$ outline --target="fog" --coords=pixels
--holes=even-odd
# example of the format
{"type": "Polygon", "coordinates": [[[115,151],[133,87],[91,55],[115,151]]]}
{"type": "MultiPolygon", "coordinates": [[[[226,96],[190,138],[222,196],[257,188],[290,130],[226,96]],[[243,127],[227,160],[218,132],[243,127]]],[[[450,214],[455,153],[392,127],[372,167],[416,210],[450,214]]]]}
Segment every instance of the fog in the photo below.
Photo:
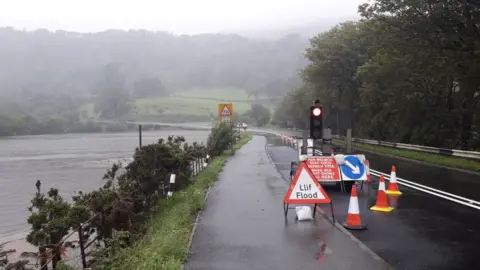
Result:
{"type": "Polygon", "coordinates": [[[322,23],[334,24],[341,19],[355,17],[358,5],[365,1],[357,0],[343,0],[339,1],[323,0],[231,0],[227,1],[221,0],[187,0],[165,1],[141,0],[90,0],[76,1],[54,0],[20,0],[12,1],[2,0],[0,11],[0,26],[10,26],[21,29],[32,30],[43,28],[51,30],[62,30],[80,32],[97,32],[109,29],[142,29],[156,31],[166,31],[181,34],[191,34],[221,32],[250,32],[258,30],[272,30],[296,28],[308,25],[322,23]]]}
{"type": "Polygon", "coordinates": [[[251,123],[267,123],[271,118],[275,108],[286,93],[303,85],[299,73],[309,63],[304,56],[310,38],[345,20],[357,19],[357,9],[362,0],[329,1],[325,0],[272,0],[252,1],[190,0],[168,1],[127,0],[77,1],[53,0],[21,0],[11,1],[1,0],[0,21],[0,136],[74,132],[122,131],[129,128],[122,125],[105,127],[103,120],[122,122],[126,120],[174,122],[209,122],[216,118],[216,109],[219,102],[235,102],[236,119],[251,123]]]}

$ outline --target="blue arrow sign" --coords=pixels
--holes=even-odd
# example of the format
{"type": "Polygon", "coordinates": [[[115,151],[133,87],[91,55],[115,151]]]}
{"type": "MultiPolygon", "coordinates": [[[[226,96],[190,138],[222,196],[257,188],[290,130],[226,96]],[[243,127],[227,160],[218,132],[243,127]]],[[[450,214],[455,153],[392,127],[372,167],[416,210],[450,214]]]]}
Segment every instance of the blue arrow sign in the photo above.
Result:
{"type": "MultiPolygon", "coordinates": [[[[348,155],[350,156],[345,156],[345,163],[340,166],[340,167],[342,174],[352,180],[356,180],[361,179],[365,172],[365,167],[363,163],[361,163],[358,157],[353,155],[348,155]]],[[[343,180],[347,180],[349,179],[345,179],[343,180]]]]}

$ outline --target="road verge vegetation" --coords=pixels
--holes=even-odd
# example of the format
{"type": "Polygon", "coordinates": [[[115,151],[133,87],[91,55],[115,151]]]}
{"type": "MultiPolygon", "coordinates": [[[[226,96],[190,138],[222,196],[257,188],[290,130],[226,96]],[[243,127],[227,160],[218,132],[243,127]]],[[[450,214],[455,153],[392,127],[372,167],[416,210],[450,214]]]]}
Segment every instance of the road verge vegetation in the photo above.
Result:
{"type": "Polygon", "coordinates": [[[236,144],[232,148],[225,151],[216,157],[210,165],[196,177],[195,182],[184,190],[174,194],[172,198],[159,201],[157,210],[149,221],[147,233],[132,247],[121,251],[108,267],[102,269],[123,269],[127,270],[134,269],[180,269],[181,265],[186,261],[188,252],[188,245],[196,217],[199,211],[203,208],[206,194],[209,188],[216,180],[223,167],[228,159],[232,155],[252,138],[251,134],[244,133],[236,144]]]}
{"type": "Polygon", "coordinates": [[[35,185],[36,191],[29,210],[28,223],[31,227],[26,239],[29,243],[38,248],[38,252],[31,253],[31,257],[17,262],[8,262],[0,251],[1,264],[8,269],[27,270],[32,261],[37,261],[42,270],[55,269],[74,269],[69,266],[79,267],[83,264],[95,269],[177,269],[186,259],[188,241],[196,215],[203,205],[206,190],[216,179],[227,159],[252,137],[248,133],[237,133],[231,124],[222,124],[212,129],[206,144],[193,142],[188,144],[183,137],[172,136],[135,149],[132,162],[125,166],[120,163],[113,164],[103,177],[104,185],[90,192],[77,191],[71,200],[64,199],[57,188],[52,188],[45,193],[42,189],[42,184],[39,179],[35,185]],[[170,174],[176,174],[175,182],[170,184],[170,174]],[[207,167],[203,166],[204,162],[210,163],[207,167]],[[68,253],[70,260],[65,262],[68,253]],[[168,196],[169,192],[173,192],[173,196],[168,196]]]}
{"type": "MultiPolygon", "coordinates": [[[[353,142],[351,147],[361,150],[373,152],[399,157],[420,161],[437,165],[461,169],[478,172],[480,171],[480,162],[473,160],[465,159],[456,157],[452,157],[429,153],[399,149],[381,146],[364,144],[355,142],[353,142]]],[[[338,139],[333,139],[333,143],[341,146],[345,146],[345,141],[338,139]]]]}

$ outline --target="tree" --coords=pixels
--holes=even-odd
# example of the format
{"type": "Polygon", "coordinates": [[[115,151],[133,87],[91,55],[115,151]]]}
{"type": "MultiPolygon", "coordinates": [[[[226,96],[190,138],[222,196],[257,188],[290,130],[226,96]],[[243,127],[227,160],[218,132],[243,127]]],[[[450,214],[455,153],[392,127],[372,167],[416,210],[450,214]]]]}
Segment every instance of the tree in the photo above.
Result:
{"type": "Polygon", "coordinates": [[[261,104],[257,103],[253,103],[252,105],[251,103],[251,109],[246,113],[252,118],[253,118],[258,126],[263,126],[269,123],[271,119],[271,114],[270,110],[261,104]]]}
{"type": "Polygon", "coordinates": [[[159,97],[164,96],[167,94],[165,86],[162,84],[161,80],[157,77],[151,77],[149,78],[145,78],[135,81],[134,86],[134,94],[136,98],[159,97]]]}
{"type": "MultiPolygon", "coordinates": [[[[446,114],[453,117],[452,122],[443,124],[443,130],[451,125],[459,131],[457,139],[449,138],[450,144],[464,148],[472,144],[475,117],[479,100],[478,89],[480,85],[480,79],[478,75],[480,68],[479,62],[480,58],[480,3],[472,1],[450,1],[433,3],[427,0],[413,1],[393,1],[379,0],[372,4],[365,4],[360,6],[359,10],[364,18],[378,21],[387,26],[389,30],[397,37],[396,42],[398,48],[407,47],[411,56],[424,53],[430,56],[421,58],[426,66],[440,74],[441,78],[436,80],[440,85],[443,80],[443,95],[446,95],[446,114]]],[[[447,132],[452,137],[452,132],[447,132]]]]}
{"type": "Polygon", "coordinates": [[[310,62],[302,73],[304,89],[300,88],[287,95],[275,111],[274,123],[285,126],[289,125],[304,126],[307,115],[302,111],[310,105],[312,99],[319,99],[324,109],[326,125],[333,127],[339,134],[345,134],[345,128],[352,128],[355,136],[400,142],[452,148],[478,148],[480,144],[477,134],[480,122],[478,115],[480,95],[480,80],[477,75],[480,71],[480,44],[479,40],[480,4],[464,1],[435,3],[426,0],[414,1],[397,1],[379,0],[360,6],[359,10],[363,18],[360,22],[345,22],[311,39],[311,47],[307,49],[306,57],[310,62]],[[307,89],[311,89],[306,102],[304,98],[307,89]]]}
{"type": "Polygon", "coordinates": [[[272,122],[277,125],[284,127],[293,128],[308,128],[309,123],[308,117],[309,109],[312,103],[313,97],[313,90],[311,86],[305,85],[301,87],[293,90],[288,93],[281,102],[276,108],[274,114],[272,122]]]}
{"type": "Polygon", "coordinates": [[[30,213],[27,222],[31,225],[31,229],[26,239],[29,243],[39,248],[40,263],[43,270],[48,269],[47,263],[50,259],[54,268],[61,259],[62,241],[63,237],[67,235],[74,224],[78,224],[83,221],[88,217],[84,209],[74,208],[59,195],[58,189],[52,188],[45,194],[41,192],[41,183],[39,179],[36,184],[36,192],[34,197],[31,201],[31,205],[28,209],[30,213]],[[51,250],[50,255],[47,251],[47,248],[51,250]]]}
{"type": "Polygon", "coordinates": [[[121,70],[121,65],[118,63],[111,63],[106,66],[104,70],[104,78],[101,84],[101,88],[95,102],[95,111],[100,112],[102,118],[115,118],[124,116],[129,112],[130,108],[129,100],[130,100],[129,92],[125,84],[125,74],[121,70]]]}

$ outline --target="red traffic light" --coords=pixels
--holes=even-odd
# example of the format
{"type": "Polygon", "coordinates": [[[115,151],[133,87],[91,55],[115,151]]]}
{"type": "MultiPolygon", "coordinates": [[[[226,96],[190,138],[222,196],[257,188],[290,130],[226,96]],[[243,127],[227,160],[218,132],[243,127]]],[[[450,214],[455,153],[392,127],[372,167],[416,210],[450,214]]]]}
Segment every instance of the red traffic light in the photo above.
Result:
{"type": "Polygon", "coordinates": [[[317,107],[312,110],[312,114],[315,116],[319,116],[322,112],[320,108],[317,107]]]}

